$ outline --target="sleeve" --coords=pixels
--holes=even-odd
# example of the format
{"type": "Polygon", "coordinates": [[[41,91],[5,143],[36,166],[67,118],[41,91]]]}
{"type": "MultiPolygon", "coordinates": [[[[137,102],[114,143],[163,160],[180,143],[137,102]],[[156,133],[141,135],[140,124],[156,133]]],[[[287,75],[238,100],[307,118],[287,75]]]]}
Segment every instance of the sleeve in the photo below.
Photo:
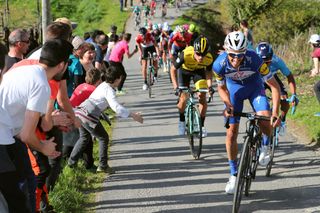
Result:
{"type": "Polygon", "coordinates": [[[109,105],[112,110],[119,116],[125,118],[129,117],[130,113],[129,110],[128,110],[119,103],[118,102],[116,99],[116,95],[114,91],[110,91],[112,90],[110,88],[107,92],[107,98],[106,96],[109,105]]]}
{"type": "Polygon", "coordinates": [[[130,53],[129,52],[129,45],[127,43],[124,49],[126,54],[130,53]]]}
{"type": "Polygon", "coordinates": [[[291,72],[287,66],[286,65],[284,61],[280,58],[279,57],[278,66],[279,64],[279,69],[283,75],[288,76],[292,73],[291,72]]]}
{"type": "Polygon", "coordinates": [[[141,42],[141,38],[142,37],[138,36],[136,38],[136,43],[140,44],[141,42]]]}
{"type": "Polygon", "coordinates": [[[45,114],[46,112],[47,107],[47,103],[50,97],[50,90],[48,86],[41,84],[36,84],[33,86],[28,98],[27,106],[26,108],[31,111],[40,112],[41,114],[45,114]]]}
{"type": "Polygon", "coordinates": [[[178,69],[181,67],[184,62],[184,52],[182,52],[178,58],[173,62],[175,63],[173,63],[175,68],[178,69]]]}
{"type": "Polygon", "coordinates": [[[221,86],[225,84],[225,72],[224,67],[222,61],[222,55],[220,55],[213,63],[212,69],[217,83],[220,87],[221,86]]]}

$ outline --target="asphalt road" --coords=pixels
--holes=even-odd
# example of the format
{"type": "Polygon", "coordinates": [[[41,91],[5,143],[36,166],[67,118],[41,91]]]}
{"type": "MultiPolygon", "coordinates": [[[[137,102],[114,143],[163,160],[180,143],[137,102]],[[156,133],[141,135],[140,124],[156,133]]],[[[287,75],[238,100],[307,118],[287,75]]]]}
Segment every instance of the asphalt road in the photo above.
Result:
{"type": "MultiPolygon", "coordinates": [[[[154,87],[152,99],[148,98],[147,91],[141,90],[143,85],[137,54],[132,58],[124,61],[128,76],[125,85],[127,94],[118,98],[131,110],[142,112],[145,120],[142,125],[130,119],[119,119],[113,131],[113,140],[111,148],[110,165],[116,169],[116,174],[109,176],[98,190],[96,202],[89,204],[90,212],[127,213],[171,212],[178,213],[196,212],[202,213],[231,212],[233,196],[228,195],[223,191],[229,176],[229,170],[224,143],[225,135],[222,113],[223,105],[216,93],[214,101],[209,105],[206,122],[208,137],[204,139],[203,151],[200,160],[193,160],[189,152],[187,138],[178,135],[178,114],[175,106],[176,98],[172,93],[172,88],[167,74],[160,71],[159,81],[154,87]]],[[[295,138],[287,134],[281,141],[275,157],[275,164],[273,168],[271,177],[264,177],[265,172],[264,168],[258,168],[256,180],[252,184],[250,197],[243,197],[240,212],[320,212],[320,159],[313,150],[307,148],[295,138]]],[[[133,50],[136,33],[133,29],[133,22],[131,18],[127,24],[127,31],[134,33],[130,46],[133,50]]],[[[169,10],[169,17],[166,21],[171,22],[184,11],[169,10]]],[[[243,134],[245,122],[243,118],[241,131],[243,134]]],[[[159,23],[159,10],[155,19],[159,23]]],[[[242,144],[241,134],[237,140],[242,144]]]]}

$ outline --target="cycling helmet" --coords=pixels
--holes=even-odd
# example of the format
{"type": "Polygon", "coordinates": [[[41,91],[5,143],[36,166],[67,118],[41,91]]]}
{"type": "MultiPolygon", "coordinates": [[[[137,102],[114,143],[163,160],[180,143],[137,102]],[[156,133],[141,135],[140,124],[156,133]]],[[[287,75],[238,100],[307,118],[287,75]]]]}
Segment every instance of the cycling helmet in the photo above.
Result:
{"type": "Polygon", "coordinates": [[[158,23],[158,29],[160,29],[161,30],[163,26],[162,25],[161,23],[158,23]]]}
{"type": "Polygon", "coordinates": [[[158,30],[159,29],[157,24],[153,24],[152,29],[154,30],[158,30]]]}
{"type": "Polygon", "coordinates": [[[184,30],[187,31],[189,30],[189,25],[188,24],[184,24],[183,27],[184,30]]]}
{"type": "Polygon", "coordinates": [[[261,42],[257,45],[256,50],[256,51],[260,58],[261,58],[266,61],[271,60],[273,55],[273,53],[272,46],[267,42],[261,42]]]}
{"type": "Polygon", "coordinates": [[[162,29],[164,31],[169,31],[170,29],[168,25],[164,25],[162,29]]]}
{"type": "Polygon", "coordinates": [[[183,29],[184,28],[179,25],[177,25],[175,29],[176,32],[184,33],[186,31],[183,29]]]}
{"type": "Polygon", "coordinates": [[[194,51],[201,55],[205,55],[209,52],[210,48],[210,46],[209,42],[207,38],[203,36],[199,36],[194,42],[193,48],[194,46],[194,51]]]}
{"type": "Polygon", "coordinates": [[[236,32],[232,32],[227,35],[224,42],[224,46],[227,52],[230,51],[245,52],[247,49],[247,40],[243,33],[238,31],[234,31],[236,32]]]}
{"type": "Polygon", "coordinates": [[[194,24],[190,24],[189,28],[189,32],[192,33],[194,33],[196,29],[196,26],[194,24]]]}
{"type": "Polygon", "coordinates": [[[315,34],[311,35],[311,36],[309,40],[310,43],[315,44],[319,44],[320,42],[320,35],[316,34],[315,34]]]}
{"type": "Polygon", "coordinates": [[[145,35],[147,33],[147,29],[145,27],[141,27],[139,30],[139,33],[143,35],[145,35]]]}

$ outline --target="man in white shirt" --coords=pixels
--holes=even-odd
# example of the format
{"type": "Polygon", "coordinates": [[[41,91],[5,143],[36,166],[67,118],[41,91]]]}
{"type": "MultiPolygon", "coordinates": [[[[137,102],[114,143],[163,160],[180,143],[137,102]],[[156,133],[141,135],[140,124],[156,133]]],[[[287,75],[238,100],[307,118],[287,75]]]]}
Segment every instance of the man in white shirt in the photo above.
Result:
{"type": "Polygon", "coordinates": [[[61,39],[53,39],[48,41],[43,45],[39,62],[37,65],[29,65],[13,68],[3,76],[0,86],[0,116],[1,114],[0,127],[0,190],[6,199],[10,212],[30,212],[32,207],[25,203],[26,198],[20,190],[18,184],[24,182],[29,174],[33,174],[30,164],[26,145],[54,159],[61,154],[55,150],[54,138],[40,141],[35,134],[41,114],[45,114],[50,95],[50,87],[47,80],[54,79],[60,81],[68,65],[68,59],[73,47],[69,42],[61,39]]]}

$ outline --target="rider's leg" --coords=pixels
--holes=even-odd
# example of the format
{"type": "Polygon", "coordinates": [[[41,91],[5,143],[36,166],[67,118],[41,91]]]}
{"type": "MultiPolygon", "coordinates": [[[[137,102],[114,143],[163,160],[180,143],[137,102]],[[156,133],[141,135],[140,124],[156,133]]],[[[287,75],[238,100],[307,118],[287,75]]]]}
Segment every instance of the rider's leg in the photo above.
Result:
{"type": "Polygon", "coordinates": [[[207,106],[206,93],[199,93],[198,98],[199,96],[199,109],[202,122],[202,127],[204,127],[204,123],[207,109],[207,106]]]}
{"type": "Polygon", "coordinates": [[[147,82],[147,60],[145,59],[141,59],[142,67],[142,75],[145,85],[147,82]]]}

